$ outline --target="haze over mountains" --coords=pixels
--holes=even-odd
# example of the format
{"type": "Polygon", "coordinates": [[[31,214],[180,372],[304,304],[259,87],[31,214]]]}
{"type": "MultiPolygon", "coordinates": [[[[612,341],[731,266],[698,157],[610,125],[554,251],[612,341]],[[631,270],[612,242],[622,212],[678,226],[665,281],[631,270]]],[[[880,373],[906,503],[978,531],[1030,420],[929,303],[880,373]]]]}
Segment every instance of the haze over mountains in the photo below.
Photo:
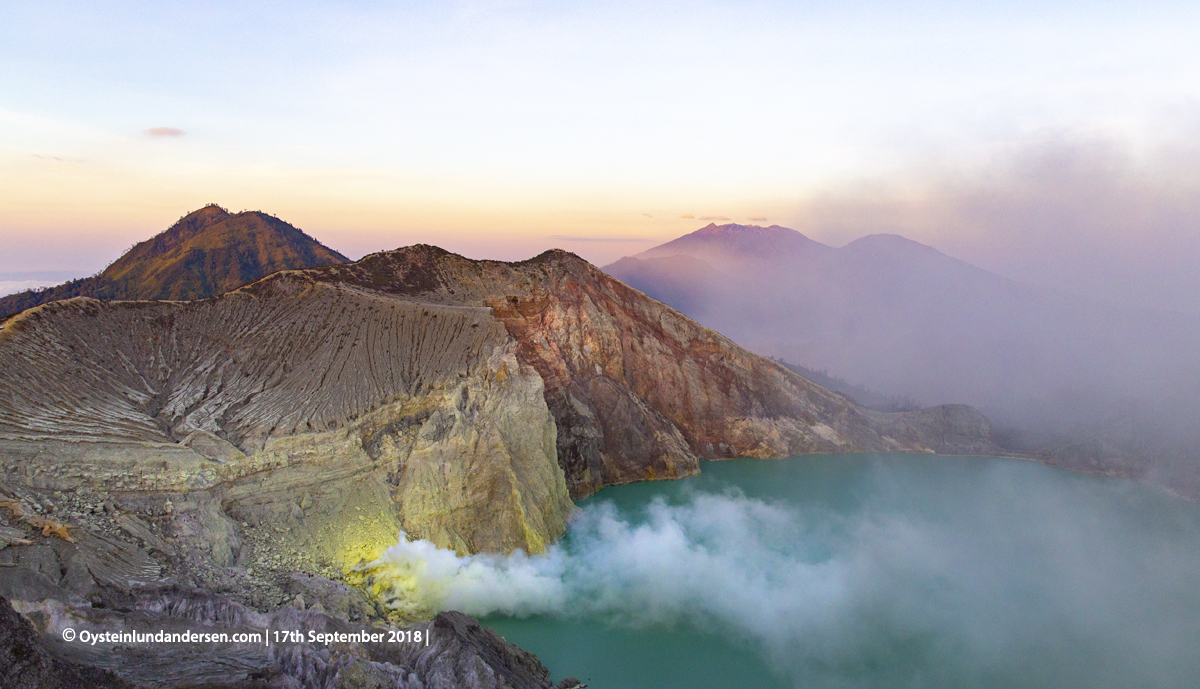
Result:
{"type": "Polygon", "coordinates": [[[1010,439],[1024,449],[1058,453],[1103,470],[1136,473],[1149,461],[1189,462],[1197,420],[1192,401],[1198,398],[1200,318],[1172,312],[1115,307],[1097,300],[1014,282],[897,235],[870,235],[835,249],[787,228],[712,224],[702,229],[605,267],[611,275],[676,308],[754,351],[829,372],[889,395],[911,395],[923,403],[961,402],[980,406],[993,421],[1021,432],[1010,439]]]}
{"type": "MultiPolygon", "coordinates": [[[[964,404],[887,414],[860,407],[624,285],[573,254],[555,249],[521,262],[475,261],[426,244],[378,253],[349,264],[274,218],[207,207],[126,255],[91,285],[104,297],[122,288],[215,290],[269,264],[287,268],[208,299],[148,301],[77,296],[32,307],[0,321],[0,534],[0,615],[7,597],[22,611],[55,611],[43,633],[56,638],[65,626],[124,628],[131,614],[160,625],[240,623],[338,630],[364,618],[429,619],[434,611],[392,586],[408,575],[376,560],[402,533],[460,553],[541,552],[565,533],[577,499],[611,485],[695,475],[701,459],[879,451],[994,455],[988,420],[964,404]],[[328,265],[296,270],[300,262],[324,259],[328,265]]],[[[440,637],[416,659],[361,647],[339,661],[389,678],[372,686],[550,687],[548,673],[536,661],[463,617],[433,621],[440,637]]],[[[284,675],[307,687],[338,668],[314,646],[283,656],[250,644],[180,658],[177,649],[161,645],[131,661],[118,646],[68,647],[64,654],[75,662],[104,665],[135,684],[186,686],[189,677],[205,676],[208,686],[241,686],[247,674],[284,675]]]]}
{"type": "Polygon", "coordinates": [[[187,300],[211,297],[279,270],[303,268],[349,261],[346,257],[322,244],[291,225],[270,215],[256,211],[231,214],[219,206],[210,205],[186,215],[164,232],[137,244],[97,275],[72,281],[46,289],[25,291],[0,298],[0,317],[52,301],[81,296],[103,299],[187,300]]]}

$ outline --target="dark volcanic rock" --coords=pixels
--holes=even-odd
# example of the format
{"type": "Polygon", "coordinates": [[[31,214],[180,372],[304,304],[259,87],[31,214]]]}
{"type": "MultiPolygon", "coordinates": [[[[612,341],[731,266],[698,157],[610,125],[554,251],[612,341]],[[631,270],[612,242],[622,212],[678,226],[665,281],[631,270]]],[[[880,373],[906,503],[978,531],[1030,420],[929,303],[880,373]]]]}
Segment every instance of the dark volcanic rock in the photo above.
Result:
{"type": "Polygon", "coordinates": [[[5,689],[129,688],[153,686],[177,688],[294,687],[308,689],[356,689],[367,687],[394,689],[552,689],[549,672],[532,654],[517,648],[469,617],[456,612],[440,613],[434,621],[397,629],[383,626],[351,623],[321,613],[285,607],[271,614],[257,613],[220,597],[177,588],[132,593],[108,592],[102,608],[24,602],[20,606],[40,623],[40,630],[0,597],[0,680],[5,689]],[[292,630],[322,634],[374,632],[384,641],[322,641],[255,643],[67,643],[60,639],[65,628],[94,632],[158,632],[230,633],[292,630]],[[419,632],[421,641],[395,642],[390,635],[401,631],[410,636],[419,632]]]}
{"type": "Polygon", "coordinates": [[[412,657],[411,664],[427,681],[427,687],[493,686],[500,687],[550,687],[549,671],[532,654],[508,643],[492,630],[482,627],[474,619],[457,612],[439,613],[430,629],[434,641],[430,649],[421,649],[412,657]]]}
{"type": "Polygon", "coordinates": [[[13,609],[7,598],[0,596],[0,685],[8,689],[132,689],[132,685],[122,680],[112,673],[104,670],[77,665],[55,657],[46,649],[43,641],[33,625],[13,609]]]}

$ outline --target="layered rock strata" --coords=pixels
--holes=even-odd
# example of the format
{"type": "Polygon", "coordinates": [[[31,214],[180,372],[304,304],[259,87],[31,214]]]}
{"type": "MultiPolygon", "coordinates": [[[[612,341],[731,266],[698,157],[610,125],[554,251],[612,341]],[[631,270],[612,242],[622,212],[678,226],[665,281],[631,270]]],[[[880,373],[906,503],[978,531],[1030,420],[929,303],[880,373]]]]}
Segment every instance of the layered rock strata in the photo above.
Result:
{"type": "Polygon", "coordinates": [[[516,357],[518,345],[486,309],[415,303],[341,284],[279,280],[212,300],[180,303],[106,302],[80,298],[39,307],[10,320],[0,335],[0,446],[7,480],[47,490],[88,489],[179,495],[175,503],[205,502],[192,494],[205,493],[219,502],[218,516],[250,524],[287,525],[287,541],[318,558],[344,562],[393,543],[400,530],[464,552],[538,550],[564,533],[571,504],[555,455],[555,424],[546,406],[540,376],[516,357]]]}
{"type": "Polygon", "coordinates": [[[251,292],[270,289],[273,283],[301,284],[331,282],[439,304],[488,307],[519,344],[518,359],[534,368],[544,381],[546,401],[557,423],[558,458],[573,498],[587,496],[606,485],[691,475],[698,471],[698,460],[740,456],[783,457],[802,454],[875,451],[930,452],[985,451],[991,447],[987,419],[969,407],[957,407],[951,415],[963,423],[946,424],[947,410],[938,408],[905,414],[880,414],[866,410],[769,360],[746,351],[728,339],[614,279],[571,253],[555,250],[519,263],[470,260],[429,245],[370,255],[357,263],[276,274],[245,289],[251,292]]]}
{"type": "MultiPolygon", "coordinates": [[[[699,459],[865,451],[984,453],[990,450],[988,422],[970,407],[946,407],[902,414],[873,413],[710,331],[565,252],[554,251],[520,263],[473,261],[429,246],[371,255],[359,263],[280,272],[217,298],[192,302],[106,302],[80,297],[36,307],[0,323],[0,589],[29,616],[117,625],[164,610],[238,608],[261,616],[288,606],[327,616],[304,623],[334,625],[381,618],[385,609],[337,579],[352,566],[392,545],[401,531],[462,553],[538,551],[564,533],[576,499],[608,485],[697,474],[699,459]]],[[[545,679],[504,680],[504,653],[447,649],[441,661],[377,657],[362,649],[349,661],[297,649],[272,656],[196,658],[191,675],[234,667],[242,678],[293,677],[297,686],[340,686],[343,670],[397,686],[550,686],[545,679]],[[432,683],[420,668],[469,658],[471,681],[432,683]]],[[[119,666],[166,672],[163,659],[146,656],[119,666]]],[[[454,618],[455,638],[479,637],[469,620],[454,618]]],[[[80,663],[108,667],[102,659],[75,658],[80,663]]],[[[129,670],[121,678],[136,683],[146,679],[129,670]]]]}
{"type": "Polygon", "coordinates": [[[0,336],[0,455],[7,480],[43,490],[97,489],[168,496],[198,515],[196,533],[212,533],[220,521],[230,536],[212,547],[218,564],[236,561],[237,523],[287,525],[279,540],[319,562],[345,564],[391,543],[400,530],[461,552],[539,550],[564,532],[573,497],[586,496],[606,485],[695,474],[699,459],[741,456],[776,457],[819,452],[987,450],[987,421],[968,407],[888,415],[867,411],[619,283],[572,254],[555,250],[521,263],[474,261],[432,247],[420,246],[369,256],[358,263],[281,272],[223,296],[199,302],[101,302],[82,297],[39,307],[8,320],[0,336]]]}

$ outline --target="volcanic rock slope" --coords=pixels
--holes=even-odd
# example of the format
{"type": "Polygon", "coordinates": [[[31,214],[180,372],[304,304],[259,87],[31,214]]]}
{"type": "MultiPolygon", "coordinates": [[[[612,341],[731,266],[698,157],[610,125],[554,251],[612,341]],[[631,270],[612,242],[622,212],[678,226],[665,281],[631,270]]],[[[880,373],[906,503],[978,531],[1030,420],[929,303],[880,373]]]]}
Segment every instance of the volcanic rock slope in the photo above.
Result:
{"type": "Polygon", "coordinates": [[[697,460],[741,456],[775,457],[824,452],[885,451],[980,452],[990,450],[986,420],[968,407],[954,406],[903,415],[882,415],[865,410],[766,359],[743,350],[728,339],[610,277],[571,253],[554,250],[520,263],[472,261],[427,245],[375,255],[348,266],[330,266],[304,272],[304,279],[339,282],[438,303],[488,307],[519,344],[519,359],[537,370],[545,384],[547,402],[557,424],[558,457],[574,498],[586,496],[602,487],[639,480],[685,476],[698,471],[697,460]]]}
{"type": "Polygon", "coordinates": [[[554,455],[554,429],[536,372],[516,361],[516,344],[487,309],[406,301],[346,284],[282,276],[212,300],[193,302],[105,302],[80,298],[38,307],[10,320],[0,335],[0,370],[5,374],[0,400],[0,446],[10,481],[55,489],[89,486],[112,491],[219,492],[224,511],[249,524],[294,522],[295,547],[324,561],[347,562],[394,542],[400,529],[461,551],[538,549],[563,533],[571,504],[554,455]]]}
{"type": "Polygon", "coordinates": [[[549,671],[534,657],[460,612],[439,613],[432,621],[396,628],[363,623],[354,624],[312,608],[287,606],[265,615],[220,598],[171,589],[108,597],[103,604],[90,607],[0,599],[0,685],[8,689],[139,689],[145,687],[181,689],[370,689],[578,689],[582,683],[570,677],[552,686],[549,671]],[[274,636],[273,643],[124,643],[106,640],[95,643],[70,643],[62,640],[66,630],[115,635],[137,633],[253,634],[274,636]],[[270,632],[301,630],[323,635],[342,634],[351,641],[296,641],[270,632]],[[421,642],[396,642],[397,638],[421,638],[421,642]],[[365,630],[375,635],[369,640],[361,635],[365,630]]]}
{"type": "MultiPolygon", "coordinates": [[[[369,586],[370,564],[402,531],[460,552],[540,550],[565,532],[573,501],[606,485],[695,474],[701,458],[876,450],[970,453],[991,452],[987,420],[969,407],[949,406],[902,414],[872,413],[735,344],[606,275],[572,254],[555,250],[521,263],[474,261],[425,245],[370,256],[357,263],[279,272],[219,297],[193,302],[107,301],[78,297],[33,308],[0,323],[0,592],[50,640],[67,627],[127,629],[136,619],[173,628],[190,625],[329,628],[376,618],[413,621],[411,600],[373,599],[338,578],[369,586]]],[[[304,686],[348,686],[341,676],[386,676],[389,686],[550,686],[543,667],[461,617],[441,617],[434,624],[436,635],[453,642],[408,657],[358,650],[227,647],[181,659],[161,654],[125,659],[120,648],[51,648],[60,659],[116,671],[123,681],[178,687],[210,674],[210,686],[287,686],[285,676],[304,686]]]]}
{"type": "Polygon", "coordinates": [[[616,281],[572,254],[555,250],[521,263],[474,261],[425,245],[369,256],[358,263],[281,272],[217,298],[196,302],[108,302],[79,298],[42,306],[9,319],[0,333],[0,445],[7,481],[49,490],[85,486],[121,491],[217,495],[223,511],[245,524],[282,520],[293,526],[285,540],[325,561],[344,562],[393,540],[398,529],[460,551],[538,550],[564,533],[572,498],[586,496],[606,485],[695,474],[701,458],[858,451],[987,452],[988,422],[968,407],[948,407],[890,416],[862,409],[616,281]]]}
{"type": "Polygon", "coordinates": [[[0,298],[0,317],[53,301],[82,296],[104,299],[191,300],[215,296],[276,271],[347,262],[346,258],[286,222],[265,213],[254,211],[231,214],[217,205],[209,205],[185,216],[164,232],[137,244],[98,275],[68,282],[46,290],[31,290],[0,298]]]}

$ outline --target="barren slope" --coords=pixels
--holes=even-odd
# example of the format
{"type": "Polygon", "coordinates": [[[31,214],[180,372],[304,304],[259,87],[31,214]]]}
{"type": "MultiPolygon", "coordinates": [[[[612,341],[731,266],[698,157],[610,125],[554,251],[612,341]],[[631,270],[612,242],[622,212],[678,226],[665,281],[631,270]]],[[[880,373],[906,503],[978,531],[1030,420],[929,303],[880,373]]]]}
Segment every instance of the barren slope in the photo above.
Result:
{"type": "Polygon", "coordinates": [[[393,539],[398,528],[461,551],[539,549],[563,533],[571,500],[612,484],[695,474],[701,458],[859,451],[987,452],[988,423],[970,408],[943,408],[901,415],[871,413],[699,325],[607,276],[572,254],[555,250],[521,263],[472,261],[433,247],[419,246],[370,256],[359,263],[280,272],[219,298],[190,303],[108,302],[79,298],[38,307],[6,322],[0,336],[0,448],[8,480],[48,489],[87,487],[130,491],[207,491],[220,495],[224,511],[250,523],[286,517],[294,527],[286,542],[317,559],[343,562],[393,539]],[[346,521],[351,503],[360,522],[351,530],[346,521]],[[286,505],[305,501],[299,513],[286,505]]]}
{"type": "Polygon", "coordinates": [[[85,485],[108,490],[155,491],[220,490],[227,511],[252,522],[286,517],[302,496],[310,496],[292,535],[296,548],[319,559],[350,563],[371,548],[393,544],[399,529],[461,551],[539,549],[562,534],[571,505],[555,458],[553,421],[542,398],[541,378],[515,359],[516,343],[486,309],[416,303],[348,286],[280,280],[206,301],[185,303],[109,302],[78,298],[33,309],[9,321],[0,336],[0,448],[9,480],[55,489],[85,485]],[[371,520],[345,531],[359,512],[371,520]]]}
{"type": "Polygon", "coordinates": [[[726,338],[608,276],[573,254],[555,250],[519,263],[472,261],[428,245],[371,255],[354,264],[278,274],[246,288],[251,292],[275,281],[327,282],[350,285],[441,303],[489,307],[520,344],[520,359],[537,370],[545,383],[547,401],[558,425],[558,456],[573,497],[583,497],[606,485],[649,479],[685,476],[698,471],[697,459],[742,456],[779,457],[808,453],[867,451],[925,451],[979,453],[991,450],[986,419],[966,406],[949,415],[942,408],[904,415],[881,415],[859,407],[764,358],[745,351],[726,338]]]}
{"type": "Polygon", "coordinates": [[[100,299],[179,300],[201,299],[217,295],[278,270],[310,267],[334,263],[345,263],[347,259],[284,221],[261,212],[245,212],[232,215],[218,206],[210,205],[186,215],[166,231],[137,244],[98,275],[68,282],[45,290],[32,290],[0,298],[0,317],[46,303],[78,296],[86,296],[100,299]]]}

